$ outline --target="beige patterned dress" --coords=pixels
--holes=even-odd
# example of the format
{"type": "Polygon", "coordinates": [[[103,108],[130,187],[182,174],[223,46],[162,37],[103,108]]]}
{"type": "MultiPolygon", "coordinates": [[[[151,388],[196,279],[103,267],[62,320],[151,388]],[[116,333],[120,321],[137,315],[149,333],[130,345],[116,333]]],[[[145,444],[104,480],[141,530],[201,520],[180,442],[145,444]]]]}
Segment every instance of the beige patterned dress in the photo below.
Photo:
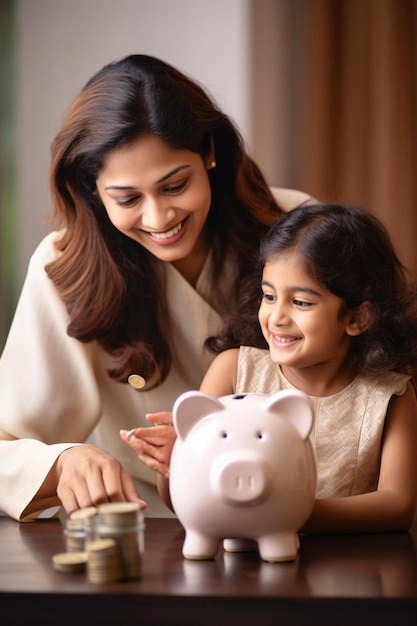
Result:
{"type": "MultiPolygon", "coordinates": [[[[390,372],[376,377],[359,375],[342,391],[327,397],[310,396],[315,410],[315,422],[312,439],[316,453],[318,477],[317,498],[342,497],[374,491],[377,487],[380,465],[382,436],[388,404],[392,395],[403,395],[410,377],[399,373],[390,372]]],[[[268,350],[263,350],[247,347],[241,347],[239,353],[236,393],[251,392],[272,393],[293,387],[283,375],[280,368],[271,361],[268,350]]]]}

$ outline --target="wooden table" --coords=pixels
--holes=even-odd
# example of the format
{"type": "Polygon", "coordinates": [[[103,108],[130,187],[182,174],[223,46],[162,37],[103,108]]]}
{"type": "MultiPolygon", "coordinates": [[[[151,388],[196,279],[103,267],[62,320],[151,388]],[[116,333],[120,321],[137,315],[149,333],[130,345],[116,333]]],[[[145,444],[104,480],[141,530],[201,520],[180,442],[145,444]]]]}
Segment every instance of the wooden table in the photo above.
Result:
{"type": "Polygon", "coordinates": [[[201,626],[292,624],[329,626],[388,625],[403,626],[417,623],[417,525],[410,534],[338,536],[301,536],[300,554],[295,562],[276,564],[262,562],[257,553],[225,554],[221,550],[214,561],[186,561],[181,554],[183,531],[177,520],[147,518],[146,522],[143,577],[141,581],[96,585],[89,583],[86,574],[59,574],[52,568],[51,556],[64,550],[63,527],[59,519],[22,524],[5,517],[0,517],[0,623],[4,626],[11,624],[51,624],[72,623],[79,626],[116,624],[201,626]]]}

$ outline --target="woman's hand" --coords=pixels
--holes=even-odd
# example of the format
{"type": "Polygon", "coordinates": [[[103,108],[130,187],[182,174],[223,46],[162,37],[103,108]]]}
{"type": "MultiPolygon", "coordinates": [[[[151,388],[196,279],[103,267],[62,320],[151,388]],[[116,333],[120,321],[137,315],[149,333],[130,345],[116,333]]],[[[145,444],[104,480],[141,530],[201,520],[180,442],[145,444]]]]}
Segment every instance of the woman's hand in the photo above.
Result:
{"type": "Polygon", "coordinates": [[[87,444],[83,444],[69,448],[60,454],[55,465],[57,484],[56,492],[63,506],[68,514],[80,508],[97,505],[105,502],[120,501],[137,502],[141,508],[146,508],[146,503],[139,497],[130,474],[123,467],[116,458],[95,446],[87,444]]]}
{"type": "Polygon", "coordinates": [[[121,430],[120,433],[122,439],[137,452],[139,459],[149,468],[156,471],[166,478],[169,478],[169,470],[171,454],[176,437],[176,433],[172,424],[172,413],[168,412],[160,412],[158,413],[148,414],[146,417],[149,422],[155,425],[151,428],[147,427],[136,428],[131,431],[121,430]]]}

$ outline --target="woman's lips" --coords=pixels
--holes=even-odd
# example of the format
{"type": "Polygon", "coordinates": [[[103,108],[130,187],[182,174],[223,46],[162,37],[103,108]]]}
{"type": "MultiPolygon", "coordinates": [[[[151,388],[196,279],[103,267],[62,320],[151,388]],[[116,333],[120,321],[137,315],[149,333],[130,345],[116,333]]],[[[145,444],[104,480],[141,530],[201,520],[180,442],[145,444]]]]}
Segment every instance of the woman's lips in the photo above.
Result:
{"type": "Polygon", "coordinates": [[[156,243],[159,245],[169,245],[175,243],[181,239],[184,234],[188,218],[186,218],[173,227],[165,231],[161,232],[141,231],[145,234],[156,243]]]}

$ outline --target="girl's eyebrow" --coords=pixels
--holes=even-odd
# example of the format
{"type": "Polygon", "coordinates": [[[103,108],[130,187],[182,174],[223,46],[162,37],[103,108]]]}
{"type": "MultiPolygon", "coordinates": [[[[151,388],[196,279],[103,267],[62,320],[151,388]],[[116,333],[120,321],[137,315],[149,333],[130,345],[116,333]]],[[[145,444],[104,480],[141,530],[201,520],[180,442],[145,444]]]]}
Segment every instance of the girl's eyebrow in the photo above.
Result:
{"type": "MultiPolygon", "coordinates": [[[[192,167],[188,163],[183,165],[179,166],[170,171],[159,179],[157,180],[155,184],[159,184],[165,181],[180,171],[187,168],[192,167]]],[[[136,188],[132,186],[116,185],[110,185],[103,188],[106,190],[127,190],[132,191],[136,189],[136,188]]]]}
{"type": "MultiPolygon", "coordinates": [[[[289,287],[288,291],[294,292],[292,291],[294,291],[306,293],[311,295],[320,296],[320,294],[316,291],[310,288],[303,286],[295,285],[290,287],[289,287]]],[[[262,279],[261,286],[266,286],[272,288],[270,289],[274,289],[274,287],[269,281],[263,280],[262,279]]]]}

